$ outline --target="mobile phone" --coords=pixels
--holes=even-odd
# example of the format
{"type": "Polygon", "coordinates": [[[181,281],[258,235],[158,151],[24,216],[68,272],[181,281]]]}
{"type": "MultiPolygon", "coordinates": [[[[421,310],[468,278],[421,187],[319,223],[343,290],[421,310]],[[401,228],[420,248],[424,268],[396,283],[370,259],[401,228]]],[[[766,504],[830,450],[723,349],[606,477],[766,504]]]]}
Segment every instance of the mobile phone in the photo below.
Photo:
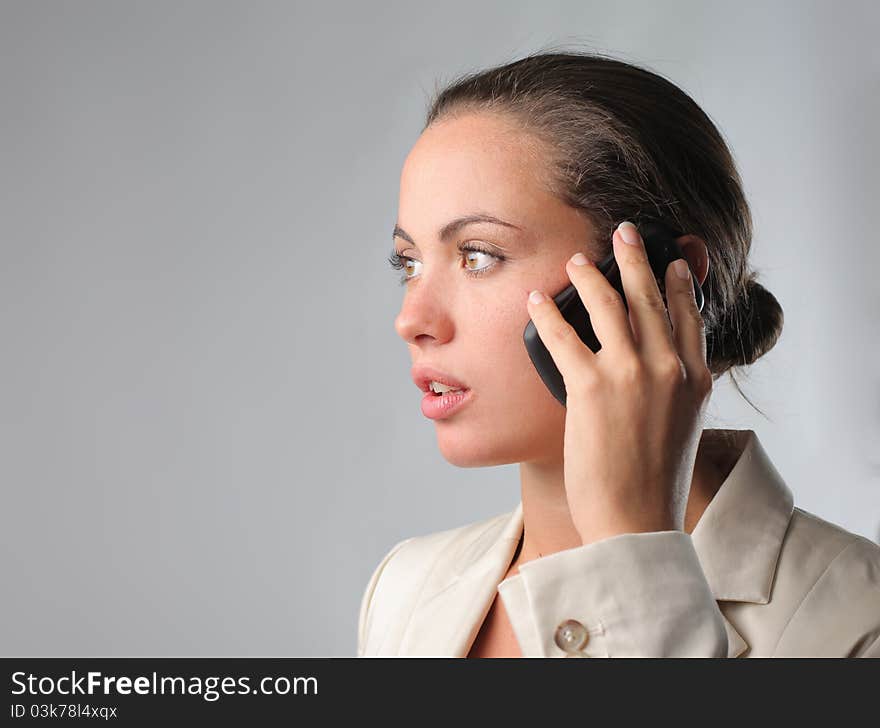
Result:
{"type": "MultiPolygon", "coordinates": [[[[683,234],[656,220],[644,220],[636,224],[643,239],[650,264],[665,302],[665,272],[668,265],[674,260],[685,257],[675,239],[683,234]]],[[[566,406],[566,392],[563,378],[551,356],[541,339],[533,322],[529,320],[523,335],[524,342],[532,362],[548,389],[562,405],[566,406]]],[[[601,344],[595,334],[587,310],[574,286],[570,284],[553,298],[564,319],[574,328],[583,342],[595,353],[601,349],[601,344]]],[[[622,297],[625,306],[628,312],[628,306],[618,266],[613,251],[596,265],[622,297]]],[[[702,311],[704,303],[704,294],[696,277],[691,270],[697,308],[702,311]]]]}

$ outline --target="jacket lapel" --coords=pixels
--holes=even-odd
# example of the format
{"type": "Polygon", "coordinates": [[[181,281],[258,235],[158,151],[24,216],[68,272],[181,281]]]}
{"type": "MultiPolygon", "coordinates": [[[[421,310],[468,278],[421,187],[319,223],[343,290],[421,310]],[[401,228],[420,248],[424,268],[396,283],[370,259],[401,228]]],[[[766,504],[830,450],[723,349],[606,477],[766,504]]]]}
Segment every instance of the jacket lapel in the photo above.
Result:
{"type": "MultiPolygon", "coordinates": [[[[731,431],[741,449],[741,454],[722,486],[710,502],[691,534],[696,552],[712,592],[722,609],[725,601],[765,604],[769,602],[779,556],[794,508],[793,494],[773,464],[753,430],[731,431]]],[[[725,616],[729,645],[729,657],[735,657],[749,648],[748,644],[725,616]]]]}
{"type": "Polygon", "coordinates": [[[478,536],[459,545],[451,544],[452,553],[440,561],[429,577],[400,642],[398,655],[465,657],[497,594],[497,586],[508,570],[522,533],[521,503],[513,511],[494,518],[478,536]]]}
{"type": "MultiPolygon", "coordinates": [[[[708,506],[691,534],[696,552],[716,601],[768,602],[780,550],[793,510],[793,495],[778,473],[752,430],[731,431],[741,451],[735,465],[708,506]]],[[[522,533],[522,501],[513,510],[490,520],[478,535],[459,544],[450,544],[451,553],[438,563],[428,579],[399,644],[398,655],[465,657],[497,594],[497,586],[506,575],[522,533]]],[[[750,646],[723,613],[723,604],[719,604],[728,634],[728,657],[737,657],[750,646]]]]}

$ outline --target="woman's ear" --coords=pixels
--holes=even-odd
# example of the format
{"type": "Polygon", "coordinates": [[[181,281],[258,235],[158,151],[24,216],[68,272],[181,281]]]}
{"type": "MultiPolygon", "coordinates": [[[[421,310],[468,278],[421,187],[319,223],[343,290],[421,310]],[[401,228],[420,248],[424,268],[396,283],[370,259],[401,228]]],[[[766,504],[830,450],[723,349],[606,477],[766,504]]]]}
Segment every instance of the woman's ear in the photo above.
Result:
{"type": "Polygon", "coordinates": [[[708,250],[704,240],[699,236],[692,234],[687,234],[675,239],[701,286],[707,277],[709,264],[708,250]]]}

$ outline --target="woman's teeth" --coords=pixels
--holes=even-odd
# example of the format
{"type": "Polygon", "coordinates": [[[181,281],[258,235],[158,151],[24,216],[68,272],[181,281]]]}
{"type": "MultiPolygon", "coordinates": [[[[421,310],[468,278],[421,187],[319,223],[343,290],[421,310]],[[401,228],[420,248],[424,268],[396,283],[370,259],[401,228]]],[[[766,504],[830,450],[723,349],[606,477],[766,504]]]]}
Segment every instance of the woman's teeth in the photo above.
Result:
{"type": "Polygon", "coordinates": [[[449,392],[454,392],[463,391],[463,390],[448,386],[432,380],[429,385],[431,390],[436,394],[443,394],[449,392]]]}

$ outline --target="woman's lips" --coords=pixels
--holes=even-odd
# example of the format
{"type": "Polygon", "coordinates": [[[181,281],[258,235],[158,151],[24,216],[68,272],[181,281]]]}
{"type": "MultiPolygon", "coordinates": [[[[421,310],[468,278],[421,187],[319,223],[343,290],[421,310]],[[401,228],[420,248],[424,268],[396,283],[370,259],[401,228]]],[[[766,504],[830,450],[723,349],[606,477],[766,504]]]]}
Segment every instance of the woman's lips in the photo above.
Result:
{"type": "Polygon", "coordinates": [[[443,419],[451,416],[459,411],[474,398],[471,389],[465,389],[460,392],[449,392],[441,395],[437,395],[430,391],[425,394],[421,402],[421,410],[424,416],[434,420],[443,419]]]}

